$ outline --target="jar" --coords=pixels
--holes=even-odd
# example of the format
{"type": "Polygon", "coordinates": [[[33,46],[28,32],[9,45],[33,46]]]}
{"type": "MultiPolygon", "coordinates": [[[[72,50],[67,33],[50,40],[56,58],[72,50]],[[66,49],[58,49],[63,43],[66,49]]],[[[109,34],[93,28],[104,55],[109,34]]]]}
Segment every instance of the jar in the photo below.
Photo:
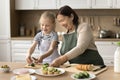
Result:
{"type": "Polygon", "coordinates": [[[114,72],[119,73],[120,73],[120,46],[118,47],[117,48],[114,55],[114,72]]]}
{"type": "Polygon", "coordinates": [[[120,38],[120,33],[116,33],[116,38],[120,38]]]}
{"type": "Polygon", "coordinates": [[[20,36],[25,36],[25,26],[24,25],[20,25],[20,36]]]}

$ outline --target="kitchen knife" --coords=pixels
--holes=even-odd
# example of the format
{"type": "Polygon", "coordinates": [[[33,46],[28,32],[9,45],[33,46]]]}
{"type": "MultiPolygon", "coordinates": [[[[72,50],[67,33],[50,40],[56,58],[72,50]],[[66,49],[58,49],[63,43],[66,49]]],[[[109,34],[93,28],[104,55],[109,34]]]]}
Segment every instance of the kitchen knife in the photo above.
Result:
{"type": "Polygon", "coordinates": [[[93,72],[98,71],[106,67],[106,65],[102,65],[97,68],[93,70],[93,72]]]}

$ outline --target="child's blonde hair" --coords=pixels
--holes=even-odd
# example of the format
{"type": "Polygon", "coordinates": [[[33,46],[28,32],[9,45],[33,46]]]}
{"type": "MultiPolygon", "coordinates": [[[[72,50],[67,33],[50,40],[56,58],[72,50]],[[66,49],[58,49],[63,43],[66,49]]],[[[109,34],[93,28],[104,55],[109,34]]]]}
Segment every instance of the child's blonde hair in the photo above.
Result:
{"type": "Polygon", "coordinates": [[[50,20],[51,20],[51,21],[53,24],[53,31],[55,31],[55,29],[56,25],[55,27],[56,21],[55,14],[53,12],[49,11],[45,11],[44,14],[43,12],[39,20],[39,22],[40,24],[40,20],[43,18],[45,18],[46,20],[46,18],[50,20]]]}
{"type": "Polygon", "coordinates": [[[49,11],[45,11],[44,14],[43,12],[39,20],[40,23],[41,18],[49,18],[53,24],[54,22],[55,24],[55,18],[56,20],[55,15],[53,12],[49,11]]]}

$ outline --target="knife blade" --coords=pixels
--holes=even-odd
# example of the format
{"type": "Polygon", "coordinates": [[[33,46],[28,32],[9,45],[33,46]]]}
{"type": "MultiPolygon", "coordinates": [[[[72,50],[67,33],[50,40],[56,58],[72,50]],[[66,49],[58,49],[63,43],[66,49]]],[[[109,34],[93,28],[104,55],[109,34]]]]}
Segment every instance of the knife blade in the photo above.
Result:
{"type": "Polygon", "coordinates": [[[106,67],[106,65],[103,65],[99,66],[99,68],[94,69],[93,72],[98,71],[106,67]]]}

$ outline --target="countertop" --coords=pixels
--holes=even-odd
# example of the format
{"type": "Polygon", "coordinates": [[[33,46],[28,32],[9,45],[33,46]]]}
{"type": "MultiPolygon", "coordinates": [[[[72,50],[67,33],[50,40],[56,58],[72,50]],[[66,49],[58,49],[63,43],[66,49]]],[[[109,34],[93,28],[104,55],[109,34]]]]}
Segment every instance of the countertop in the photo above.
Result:
{"type": "MultiPolygon", "coordinates": [[[[67,67],[69,68],[63,68],[66,72],[63,74],[58,76],[50,77],[41,76],[36,74],[31,74],[37,77],[37,80],[73,80],[71,77],[72,74],[76,72],[77,72],[77,70],[73,70],[74,68],[73,66],[71,70],[71,67],[67,67]]],[[[3,80],[10,80],[11,76],[12,77],[16,75],[12,73],[12,70],[19,68],[23,68],[26,64],[27,63],[19,62],[0,62],[0,66],[5,65],[5,64],[10,66],[11,68],[11,72],[7,73],[0,72],[0,79],[3,80]]],[[[92,80],[119,80],[120,78],[120,74],[116,73],[115,74],[113,68],[115,67],[109,66],[108,65],[108,69],[105,71],[95,76],[98,76],[94,79],[92,80]]]]}
{"type": "Polygon", "coordinates": [[[120,41],[120,38],[94,38],[96,42],[97,41],[120,41]]]}
{"type": "Polygon", "coordinates": [[[11,40],[33,40],[34,37],[12,37],[11,40]]]}
{"type": "MultiPolygon", "coordinates": [[[[94,38],[96,42],[97,41],[120,41],[120,38],[116,39],[118,38],[94,38]]],[[[12,37],[11,40],[33,40],[34,37],[12,37]]]]}

